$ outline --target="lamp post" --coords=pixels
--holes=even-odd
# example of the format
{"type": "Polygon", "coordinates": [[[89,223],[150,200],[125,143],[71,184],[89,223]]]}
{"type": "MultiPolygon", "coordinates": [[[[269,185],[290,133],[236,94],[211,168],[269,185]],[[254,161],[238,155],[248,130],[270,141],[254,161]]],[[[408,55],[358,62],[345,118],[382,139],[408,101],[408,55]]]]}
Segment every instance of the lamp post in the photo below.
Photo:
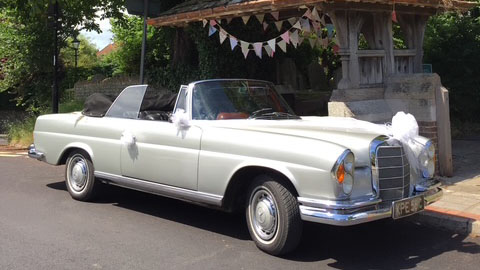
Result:
{"type": "Polygon", "coordinates": [[[73,47],[75,51],[75,63],[74,84],[76,83],[77,75],[77,68],[78,58],[78,54],[80,43],[80,41],[76,38],[78,37],[74,37],[74,40],[72,42],[73,47]]]}

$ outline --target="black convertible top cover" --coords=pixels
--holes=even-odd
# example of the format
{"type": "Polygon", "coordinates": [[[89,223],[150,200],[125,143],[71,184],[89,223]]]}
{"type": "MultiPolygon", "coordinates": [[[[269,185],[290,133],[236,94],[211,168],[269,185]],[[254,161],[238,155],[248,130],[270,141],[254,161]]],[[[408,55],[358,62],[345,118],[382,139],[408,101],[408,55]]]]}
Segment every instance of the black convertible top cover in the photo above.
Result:
{"type": "Polygon", "coordinates": [[[92,117],[101,117],[105,116],[106,113],[112,104],[114,100],[114,97],[110,96],[100,93],[95,93],[91,95],[85,100],[84,107],[82,114],[84,115],[92,117]]]}
{"type": "Polygon", "coordinates": [[[144,98],[140,111],[162,111],[169,112],[173,111],[176,102],[177,94],[175,93],[150,93],[148,91],[144,98]]]}

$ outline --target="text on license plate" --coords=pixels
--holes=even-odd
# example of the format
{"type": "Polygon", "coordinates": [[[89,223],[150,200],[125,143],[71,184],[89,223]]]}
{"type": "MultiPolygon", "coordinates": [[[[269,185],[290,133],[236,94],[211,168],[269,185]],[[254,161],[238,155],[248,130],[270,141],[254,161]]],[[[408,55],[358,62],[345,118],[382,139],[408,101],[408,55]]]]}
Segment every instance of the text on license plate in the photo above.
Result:
{"type": "Polygon", "coordinates": [[[392,206],[393,210],[392,216],[395,220],[396,219],[411,215],[418,212],[423,210],[424,208],[424,197],[422,196],[417,196],[415,197],[409,198],[393,202],[392,206]]]}

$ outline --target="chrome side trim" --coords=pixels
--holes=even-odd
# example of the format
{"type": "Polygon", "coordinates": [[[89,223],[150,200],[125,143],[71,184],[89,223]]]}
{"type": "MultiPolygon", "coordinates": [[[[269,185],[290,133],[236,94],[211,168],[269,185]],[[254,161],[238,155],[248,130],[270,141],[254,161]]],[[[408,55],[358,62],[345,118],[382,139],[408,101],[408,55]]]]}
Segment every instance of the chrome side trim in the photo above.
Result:
{"type": "Polygon", "coordinates": [[[194,203],[205,204],[220,207],[222,204],[223,196],[191,190],[161,184],[117,175],[96,171],[95,171],[94,175],[110,184],[145,192],[163,196],[181,200],[194,203]]]}
{"type": "Polygon", "coordinates": [[[44,153],[40,152],[37,151],[34,144],[31,144],[28,148],[28,156],[31,158],[33,158],[41,161],[44,160],[45,156],[44,153]]]}
{"type": "Polygon", "coordinates": [[[364,198],[364,199],[344,201],[324,200],[311,199],[303,197],[297,197],[298,202],[304,206],[320,208],[339,210],[346,210],[365,207],[377,204],[383,200],[372,197],[364,198]]]}

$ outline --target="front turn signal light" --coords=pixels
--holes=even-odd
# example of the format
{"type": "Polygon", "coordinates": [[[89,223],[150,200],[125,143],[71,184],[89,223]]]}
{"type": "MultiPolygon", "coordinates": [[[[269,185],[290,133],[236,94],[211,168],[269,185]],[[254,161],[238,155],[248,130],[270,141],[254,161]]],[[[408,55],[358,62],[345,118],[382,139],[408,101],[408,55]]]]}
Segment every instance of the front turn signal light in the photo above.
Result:
{"type": "Polygon", "coordinates": [[[345,177],[345,168],[343,164],[341,164],[338,168],[336,177],[337,175],[337,180],[341,185],[344,181],[345,177]]]}

